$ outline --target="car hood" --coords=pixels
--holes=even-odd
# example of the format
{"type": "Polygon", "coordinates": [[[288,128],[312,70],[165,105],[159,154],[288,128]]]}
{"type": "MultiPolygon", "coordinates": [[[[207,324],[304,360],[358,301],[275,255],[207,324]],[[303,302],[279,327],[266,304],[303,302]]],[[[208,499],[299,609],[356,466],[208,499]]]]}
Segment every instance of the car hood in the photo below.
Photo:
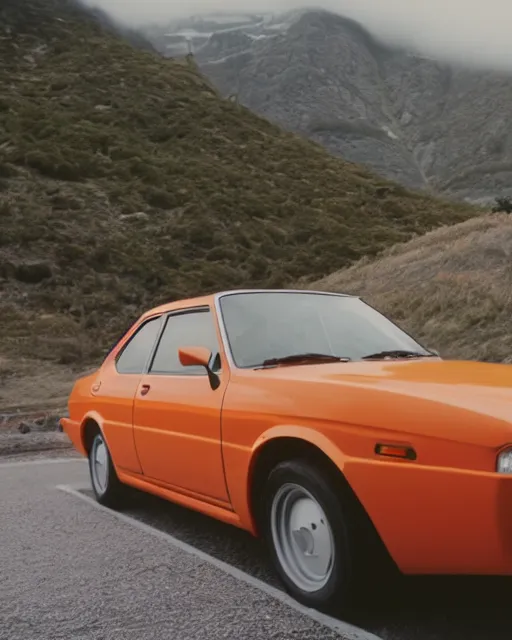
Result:
{"type": "Polygon", "coordinates": [[[396,422],[408,423],[410,431],[421,431],[457,439],[467,439],[469,430],[473,425],[483,432],[482,426],[493,426],[497,442],[512,441],[512,365],[459,361],[447,361],[436,358],[429,359],[373,361],[281,367],[260,372],[287,382],[286,388],[295,389],[295,397],[304,416],[307,399],[315,398],[315,411],[319,417],[328,418],[333,409],[350,423],[392,429],[396,422]],[[309,390],[303,389],[303,382],[309,390]]]}

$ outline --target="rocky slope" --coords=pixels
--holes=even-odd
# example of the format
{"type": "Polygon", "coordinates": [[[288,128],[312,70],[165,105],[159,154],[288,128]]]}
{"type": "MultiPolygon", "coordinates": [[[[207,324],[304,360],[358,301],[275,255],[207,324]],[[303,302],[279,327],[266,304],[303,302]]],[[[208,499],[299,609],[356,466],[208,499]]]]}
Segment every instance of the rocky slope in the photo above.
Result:
{"type": "Polygon", "coordinates": [[[185,39],[189,41],[200,67],[224,95],[235,95],[240,103],[286,128],[318,141],[330,151],[348,160],[363,163],[378,173],[410,187],[426,189],[454,197],[486,202],[499,195],[512,194],[512,77],[489,71],[474,71],[446,64],[382,44],[355,22],[321,11],[305,11],[271,19],[264,16],[247,17],[246,24],[212,26],[211,21],[189,23],[169,26],[174,39],[152,36],[159,50],[168,55],[179,55],[185,39]]]}
{"type": "Polygon", "coordinates": [[[154,53],[135,49],[69,0],[4,0],[0,6],[0,294],[0,356],[7,358],[6,377],[15,375],[13,362],[23,356],[76,365],[91,362],[150,304],[228,287],[285,285],[304,275],[319,277],[413,235],[475,215],[471,207],[437,201],[376,177],[362,168],[331,156],[320,146],[287,133],[239,105],[222,99],[189,60],[169,61],[154,53]]]}

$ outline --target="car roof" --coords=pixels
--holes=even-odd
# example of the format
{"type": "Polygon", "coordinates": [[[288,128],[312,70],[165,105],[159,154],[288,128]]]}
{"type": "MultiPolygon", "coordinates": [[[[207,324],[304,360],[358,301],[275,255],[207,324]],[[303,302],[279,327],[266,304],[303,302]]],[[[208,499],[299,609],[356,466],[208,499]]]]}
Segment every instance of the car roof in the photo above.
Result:
{"type": "Polygon", "coordinates": [[[357,297],[348,294],[324,291],[307,290],[299,289],[240,289],[236,290],[229,290],[218,292],[203,296],[184,299],[164,304],[153,308],[144,313],[143,318],[169,312],[192,307],[211,306],[214,304],[216,299],[224,296],[240,294],[267,293],[299,293],[312,294],[329,295],[341,297],[357,297]]]}

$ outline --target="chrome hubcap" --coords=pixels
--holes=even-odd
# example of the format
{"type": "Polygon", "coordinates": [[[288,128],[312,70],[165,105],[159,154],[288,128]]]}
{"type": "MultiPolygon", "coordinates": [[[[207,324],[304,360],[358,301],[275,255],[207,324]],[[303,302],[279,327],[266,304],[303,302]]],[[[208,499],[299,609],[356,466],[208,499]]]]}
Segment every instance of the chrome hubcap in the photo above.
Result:
{"type": "Polygon", "coordinates": [[[322,589],[327,583],[332,573],[335,555],[332,531],[324,511],[313,495],[299,485],[289,483],[282,486],[276,494],[271,507],[271,531],[275,549],[282,568],[298,588],[309,593],[322,589]]]}
{"type": "Polygon", "coordinates": [[[100,494],[104,493],[107,487],[108,479],[108,455],[106,446],[102,436],[97,436],[93,445],[91,470],[92,474],[92,479],[96,491],[100,494]]]}

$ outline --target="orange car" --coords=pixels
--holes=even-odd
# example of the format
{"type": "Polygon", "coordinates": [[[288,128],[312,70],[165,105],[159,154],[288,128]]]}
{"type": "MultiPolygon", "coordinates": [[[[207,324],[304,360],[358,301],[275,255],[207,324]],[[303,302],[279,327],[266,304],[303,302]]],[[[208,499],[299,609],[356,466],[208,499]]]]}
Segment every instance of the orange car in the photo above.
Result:
{"type": "Polygon", "coordinates": [[[98,502],[113,507],[119,505],[126,485],[166,498],[266,538],[274,564],[288,591],[301,602],[316,608],[346,605],[381,553],[404,574],[512,574],[512,366],[442,360],[357,297],[306,291],[235,291],[168,304],[145,313],[117,345],[96,372],[77,381],[69,399],[69,416],[61,424],[79,451],[89,458],[92,484],[98,502]]]}

